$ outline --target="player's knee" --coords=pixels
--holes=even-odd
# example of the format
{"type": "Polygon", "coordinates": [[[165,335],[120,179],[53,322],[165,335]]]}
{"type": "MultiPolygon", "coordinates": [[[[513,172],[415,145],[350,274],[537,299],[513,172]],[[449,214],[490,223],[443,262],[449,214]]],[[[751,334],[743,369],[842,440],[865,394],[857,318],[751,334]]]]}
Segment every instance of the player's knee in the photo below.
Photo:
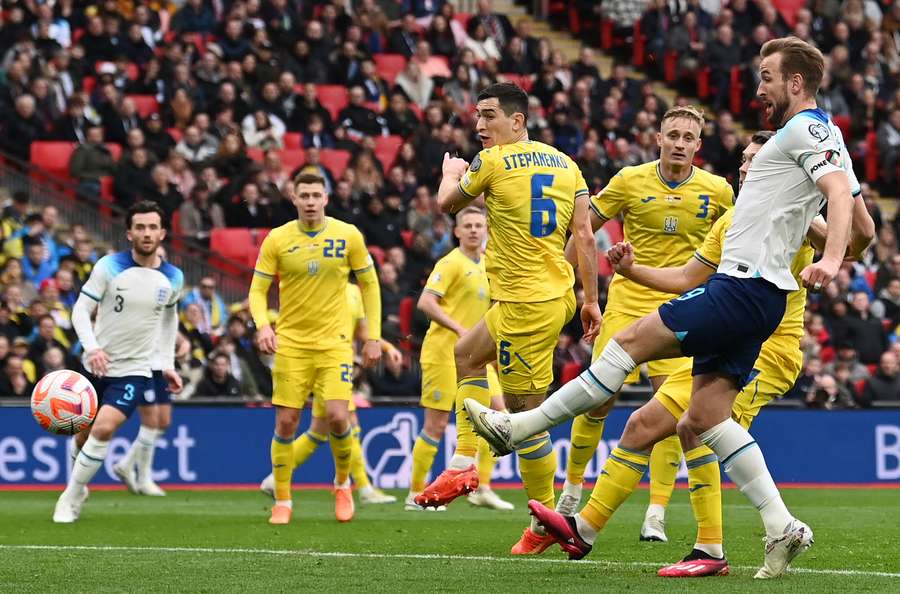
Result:
{"type": "Polygon", "coordinates": [[[96,439],[102,441],[108,441],[113,437],[116,428],[114,424],[109,422],[95,422],[90,431],[90,435],[96,439]]]}
{"type": "Polygon", "coordinates": [[[327,417],[329,428],[332,433],[342,434],[346,431],[350,423],[349,418],[349,414],[346,410],[342,410],[338,408],[333,408],[327,412],[327,417]]]}
{"type": "Polygon", "coordinates": [[[440,440],[443,436],[449,421],[449,414],[444,415],[429,415],[425,421],[424,431],[431,437],[435,439],[440,440]]]}
{"type": "Polygon", "coordinates": [[[653,439],[653,428],[646,417],[640,409],[630,415],[620,440],[620,445],[636,450],[645,450],[652,446],[653,439]]]}
{"type": "Polygon", "coordinates": [[[613,407],[617,398],[613,397],[602,405],[592,410],[587,413],[588,416],[594,419],[603,419],[607,417],[610,411],[613,407]]]}
{"type": "Polygon", "coordinates": [[[276,432],[280,437],[287,438],[292,438],[296,432],[297,427],[299,423],[299,410],[291,409],[283,409],[279,411],[276,420],[276,432]]]}
{"type": "Polygon", "coordinates": [[[707,429],[705,421],[700,414],[695,411],[688,410],[679,420],[675,429],[682,440],[689,439],[702,433],[707,429]]]}
{"type": "Polygon", "coordinates": [[[471,356],[466,352],[465,352],[457,345],[454,350],[454,359],[458,377],[465,377],[473,375],[475,370],[473,368],[471,364],[471,356]]]}

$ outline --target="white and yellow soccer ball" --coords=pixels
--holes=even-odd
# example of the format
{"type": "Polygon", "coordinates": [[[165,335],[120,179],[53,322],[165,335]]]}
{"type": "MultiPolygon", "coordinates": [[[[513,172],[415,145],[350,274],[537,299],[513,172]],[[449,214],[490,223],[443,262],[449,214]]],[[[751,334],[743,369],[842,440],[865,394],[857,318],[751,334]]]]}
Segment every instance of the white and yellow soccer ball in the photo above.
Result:
{"type": "Polygon", "coordinates": [[[90,426],[98,411],[98,401],[96,391],[88,379],[79,373],[71,370],[60,370],[46,374],[36,385],[31,396],[31,408],[34,418],[42,428],[54,434],[73,435],[90,426]]]}

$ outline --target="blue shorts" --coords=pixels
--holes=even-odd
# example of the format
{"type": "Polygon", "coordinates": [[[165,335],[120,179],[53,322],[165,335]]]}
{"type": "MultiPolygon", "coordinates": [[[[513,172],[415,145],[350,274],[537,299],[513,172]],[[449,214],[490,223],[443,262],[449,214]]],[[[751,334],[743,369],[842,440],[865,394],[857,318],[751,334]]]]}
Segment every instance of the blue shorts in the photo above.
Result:
{"type": "Polygon", "coordinates": [[[779,325],[785,313],[787,292],[760,278],[738,278],[718,273],[711,276],[706,283],[661,306],[659,312],[663,323],[678,336],[684,355],[693,357],[693,374],[720,373],[733,375],[741,388],[749,382],[762,345],[779,325]]]}
{"type": "Polygon", "coordinates": [[[154,370],[152,380],[152,390],[144,392],[139,406],[169,404],[171,401],[171,396],[166,378],[163,376],[162,371],[154,370]]]}
{"type": "Polygon", "coordinates": [[[114,407],[121,411],[126,417],[130,417],[136,407],[142,403],[146,393],[152,389],[151,378],[140,376],[108,377],[98,378],[90,374],[88,377],[100,397],[100,404],[114,407]]]}

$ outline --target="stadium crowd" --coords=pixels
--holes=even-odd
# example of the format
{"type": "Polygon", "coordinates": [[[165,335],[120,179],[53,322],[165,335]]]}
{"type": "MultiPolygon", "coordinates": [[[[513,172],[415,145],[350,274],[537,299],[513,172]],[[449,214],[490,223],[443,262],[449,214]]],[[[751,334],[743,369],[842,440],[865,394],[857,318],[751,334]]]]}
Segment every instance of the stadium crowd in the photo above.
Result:
{"type": "MultiPolygon", "coordinates": [[[[379,265],[386,339],[407,345],[414,355],[358,380],[362,393],[417,397],[420,379],[415,353],[428,325],[423,315],[402,311],[417,296],[435,261],[453,248],[452,220],[437,209],[435,195],[444,152],[471,160],[481,147],[473,132],[473,106],[479,90],[500,79],[518,82],[530,92],[529,135],[574,156],[593,192],[599,191],[620,168],[657,159],[655,129],[668,105],[650,79],[665,79],[666,54],[676,53],[676,104],[689,104],[699,77],[708,76],[712,108],[697,163],[736,184],[746,132],[740,125],[758,126],[752,99],[758,47],[769,38],[790,33],[814,42],[828,57],[830,77],[819,104],[835,116],[849,116],[848,140],[879,236],[863,263],[847,264],[838,281],[809,301],[804,372],[790,396],[822,408],[868,406],[874,401],[900,398],[900,215],[888,221],[877,205],[878,190],[895,189],[900,143],[900,2],[814,0],[787,17],[766,0],[662,2],[569,2],[583,34],[598,42],[596,18],[611,19],[615,35],[628,36],[637,21],[647,44],[638,65],[628,43],[610,49],[618,58],[608,78],[601,75],[593,49],[586,46],[572,63],[545,38],[535,38],[530,17],[513,24],[484,0],[470,16],[457,13],[451,1],[296,2],[292,0],[184,1],[167,8],[146,0],[60,0],[54,3],[4,1],[0,43],[0,150],[27,162],[32,141],[55,140],[77,143],[67,168],[80,193],[96,197],[107,192],[123,208],[142,198],[156,201],[177,220],[175,232],[208,245],[212,230],[227,227],[271,228],[297,215],[286,196],[285,183],[302,170],[324,175],[331,197],[326,214],[359,225],[379,265]],[[881,170],[870,180],[861,166],[869,133],[875,133],[881,170]],[[729,85],[742,80],[741,118],[732,113],[729,85]]],[[[27,193],[14,195],[3,213],[2,302],[0,306],[0,394],[25,395],[40,372],[77,363],[78,348],[67,315],[97,253],[86,230],[76,227],[59,234],[56,209],[30,212],[27,193]]],[[[192,377],[187,393],[236,395],[262,400],[272,389],[266,360],[254,349],[247,307],[223,303],[211,278],[205,278],[190,292],[182,307],[182,371],[192,377]]],[[[576,320],[567,326],[557,348],[557,378],[566,363],[588,364],[590,356],[576,320]]],[[[597,236],[601,244],[617,233],[615,221],[597,236]]]]}

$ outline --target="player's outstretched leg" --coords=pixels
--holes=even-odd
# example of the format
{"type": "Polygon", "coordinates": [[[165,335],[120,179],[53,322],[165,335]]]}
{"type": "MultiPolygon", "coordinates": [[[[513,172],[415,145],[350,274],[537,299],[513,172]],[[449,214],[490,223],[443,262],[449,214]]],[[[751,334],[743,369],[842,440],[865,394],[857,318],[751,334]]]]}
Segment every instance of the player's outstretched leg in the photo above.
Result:
{"type": "Polygon", "coordinates": [[[679,562],[659,569],[658,575],[662,577],[690,577],[723,576],[728,575],[729,571],[728,563],[724,556],[723,545],[721,494],[721,481],[718,459],[710,449],[702,444],[685,452],[688,473],[691,505],[698,527],[696,540],[691,552],[679,562]]]}
{"type": "Polygon", "coordinates": [[[766,530],[765,563],[754,577],[763,579],[779,577],[784,573],[795,557],[809,548],[813,543],[813,533],[809,526],[793,517],[787,509],[767,468],[759,446],[747,431],[729,416],[734,397],[733,380],[721,376],[699,375],[694,378],[695,389],[688,411],[678,423],[678,432],[697,435],[719,458],[726,473],[759,511],[766,530]],[[730,394],[730,401],[723,401],[721,394],[730,394]],[[715,423],[715,416],[726,420],[715,423]],[[731,392],[722,382],[729,382],[731,392]]]}
{"type": "Polygon", "coordinates": [[[673,490],[682,455],[681,445],[676,434],[655,444],[651,453],[649,466],[650,474],[650,500],[640,532],[639,540],[646,542],[667,542],[665,531],[665,515],[673,490]]]}

